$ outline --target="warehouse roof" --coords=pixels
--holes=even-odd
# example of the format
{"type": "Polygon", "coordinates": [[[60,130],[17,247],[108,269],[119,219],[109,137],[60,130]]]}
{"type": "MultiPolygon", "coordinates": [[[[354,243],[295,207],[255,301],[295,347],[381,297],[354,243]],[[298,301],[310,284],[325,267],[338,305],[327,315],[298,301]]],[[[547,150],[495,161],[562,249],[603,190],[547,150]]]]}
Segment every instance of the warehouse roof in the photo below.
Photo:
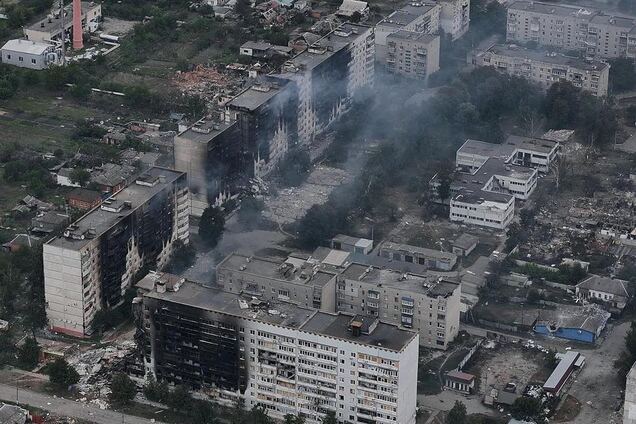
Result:
{"type": "Polygon", "coordinates": [[[41,55],[54,46],[50,44],[21,39],[13,39],[6,42],[2,48],[2,50],[9,50],[14,52],[25,53],[23,54],[41,55]]]}

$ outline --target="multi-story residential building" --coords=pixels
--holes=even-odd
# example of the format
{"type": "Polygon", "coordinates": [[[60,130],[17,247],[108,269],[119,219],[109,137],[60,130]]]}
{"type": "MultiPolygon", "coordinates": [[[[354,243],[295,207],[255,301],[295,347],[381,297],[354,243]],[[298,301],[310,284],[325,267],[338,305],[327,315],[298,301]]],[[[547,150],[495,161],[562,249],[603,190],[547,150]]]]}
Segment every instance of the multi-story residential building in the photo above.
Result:
{"type": "Polygon", "coordinates": [[[249,256],[232,253],[217,265],[217,284],[230,293],[253,295],[269,301],[281,301],[290,302],[304,307],[318,309],[331,312],[335,311],[335,291],[336,273],[321,270],[316,266],[290,257],[284,262],[267,258],[249,256]]]}
{"type": "Polygon", "coordinates": [[[374,78],[375,37],[374,28],[347,22],[312,44],[304,51],[284,64],[282,73],[273,77],[291,81],[297,91],[297,129],[298,143],[304,145],[310,143],[313,138],[341,116],[348,108],[349,102],[359,89],[373,84],[374,78]]]}
{"type": "MultiPolygon", "coordinates": [[[[439,33],[441,8],[440,4],[426,3],[411,3],[403,8],[395,11],[378,23],[375,28],[376,60],[380,63],[386,63],[388,48],[388,42],[387,38],[392,34],[401,31],[415,32],[421,34],[435,34],[439,33]]],[[[439,58],[439,51],[437,55],[439,58]]]]}
{"type": "Polygon", "coordinates": [[[386,68],[389,73],[420,79],[427,80],[431,74],[439,70],[440,36],[401,30],[387,36],[387,41],[386,68]]]}
{"type": "Polygon", "coordinates": [[[578,50],[583,51],[590,57],[594,56],[607,58],[624,57],[636,57],[636,19],[606,15],[598,10],[593,8],[574,5],[547,3],[531,0],[518,0],[508,6],[507,41],[524,42],[534,42],[541,46],[551,46],[566,50],[578,50]]]}
{"type": "Polygon", "coordinates": [[[378,317],[318,311],[283,302],[275,302],[206,287],[166,274],[149,274],[136,285],[142,297],[137,304],[138,342],[143,352],[146,373],[160,380],[216,392],[220,399],[243,398],[245,407],[263,406],[272,418],[280,420],[287,414],[302,415],[308,423],[319,423],[327,411],[334,411],[339,422],[415,424],[418,354],[418,334],[381,321],[378,317]]]}
{"type": "Polygon", "coordinates": [[[381,320],[406,328],[411,328],[419,332],[421,345],[438,349],[446,349],[449,343],[453,341],[459,331],[460,301],[461,288],[458,283],[436,278],[429,278],[419,275],[394,271],[356,263],[352,263],[338,276],[337,291],[337,310],[343,312],[376,316],[381,320]]]}
{"type": "Polygon", "coordinates": [[[469,29],[470,17],[470,0],[440,0],[439,5],[441,6],[440,21],[440,25],[445,34],[450,34],[453,41],[457,40],[465,34],[469,29]]]}
{"type": "MultiPolygon", "coordinates": [[[[60,8],[56,8],[46,17],[24,28],[24,34],[28,40],[47,43],[52,41],[61,42],[63,31],[66,35],[66,40],[72,40],[73,16],[73,5],[69,4],[64,7],[64,15],[62,19],[62,12],[60,8]]],[[[102,20],[102,8],[101,3],[91,1],[89,2],[81,2],[81,8],[82,16],[81,21],[83,32],[93,32],[98,29],[99,24],[102,20]]]]}
{"type": "Polygon", "coordinates": [[[397,261],[420,264],[427,268],[445,271],[449,271],[453,269],[457,261],[457,257],[455,254],[416,246],[390,242],[385,242],[380,247],[379,255],[386,258],[397,261]]]}
{"type": "Polygon", "coordinates": [[[91,335],[93,320],[97,311],[118,306],[123,300],[125,291],[130,287],[135,275],[142,269],[160,268],[166,264],[172,252],[175,241],[189,242],[188,218],[190,206],[186,175],[169,169],[154,167],[137,178],[135,182],[122,189],[103,202],[100,207],[94,209],[70,225],[61,236],[54,238],[44,245],[43,253],[46,309],[50,330],[80,337],[91,335]]]}
{"type": "Polygon", "coordinates": [[[174,165],[176,169],[187,173],[191,202],[191,215],[200,217],[203,212],[219,195],[225,189],[231,189],[233,181],[239,177],[244,169],[249,168],[245,162],[253,163],[251,156],[246,151],[240,141],[240,128],[236,121],[228,123],[218,120],[206,118],[199,121],[176,136],[174,142],[174,165]]]}
{"type": "Polygon", "coordinates": [[[587,60],[566,56],[560,53],[541,50],[529,49],[513,45],[493,45],[489,49],[476,53],[473,58],[473,64],[477,66],[489,66],[508,74],[526,78],[537,83],[546,90],[556,82],[563,81],[571,82],[575,86],[596,96],[606,96],[608,92],[610,65],[604,62],[593,60],[587,60]]]}

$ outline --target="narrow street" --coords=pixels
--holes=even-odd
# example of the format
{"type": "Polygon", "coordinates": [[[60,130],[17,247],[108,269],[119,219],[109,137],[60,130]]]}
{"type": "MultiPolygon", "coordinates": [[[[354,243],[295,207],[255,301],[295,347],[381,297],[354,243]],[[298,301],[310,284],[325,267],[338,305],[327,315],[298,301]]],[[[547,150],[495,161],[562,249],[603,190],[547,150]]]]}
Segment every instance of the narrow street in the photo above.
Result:
{"type": "MultiPolygon", "coordinates": [[[[55,415],[75,418],[99,424],[129,423],[130,424],[146,424],[152,422],[148,419],[124,414],[110,410],[102,410],[98,408],[69,400],[40,393],[29,390],[19,389],[17,394],[19,403],[28,405],[46,410],[55,415]]],[[[16,387],[14,386],[0,383],[0,400],[16,402],[16,387]]],[[[158,424],[162,423],[155,421],[158,424]]]]}

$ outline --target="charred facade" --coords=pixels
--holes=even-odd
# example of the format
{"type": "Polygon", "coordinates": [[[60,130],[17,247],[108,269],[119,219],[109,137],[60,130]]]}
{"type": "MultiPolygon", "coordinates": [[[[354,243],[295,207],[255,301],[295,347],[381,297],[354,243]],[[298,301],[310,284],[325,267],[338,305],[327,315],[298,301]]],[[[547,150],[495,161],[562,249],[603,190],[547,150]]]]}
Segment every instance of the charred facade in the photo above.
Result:
{"type": "Polygon", "coordinates": [[[189,242],[188,216],[189,212],[189,193],[185,174],[167,169],[155,167],[138,177],[136,181],[115,194],[68,227],[62,236],[54,238],[44,245],[45,293],[49,325],[52,330],[82,337],[92,333],[92,322],[97,311],[103,309],[109,309],[121,304],[125,292],[130,286],[134,277],[140,270],[162,268],[169,259],[175,241],[189,242]]]}

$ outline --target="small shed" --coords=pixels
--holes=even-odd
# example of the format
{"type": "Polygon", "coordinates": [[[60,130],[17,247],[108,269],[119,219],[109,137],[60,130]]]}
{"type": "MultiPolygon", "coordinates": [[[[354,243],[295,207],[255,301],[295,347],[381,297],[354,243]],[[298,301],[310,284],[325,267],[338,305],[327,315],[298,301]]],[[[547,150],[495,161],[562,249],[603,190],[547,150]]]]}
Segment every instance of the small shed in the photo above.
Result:
{"type": "Polygon", "coordinates": [[[474,390],[475,384],[475,376],[471,374],[456,370],[452,370],[446,374],[445,385],[448,389],[454,390],[463,393],[468,394],[472,394],[474,390]]]}
{"type": "Polygon", "coordinates": [[[455,255],[464,257],[469,256],[471,252],[475,249],[479,242],[479,238],[475,236],[469,234],[463,233],[453,242],[452,247],[452,251],[455,255]]]}
{"type": "Polygon", "coordinates": [[[559,395],[563,387],[574,370],[575,369],[575,365],[579,359],[580,355],[578,352],[572,351],[568,351],[562,358],[553,372],[543,386],[543,389],[548,392],[559,395]]]}

